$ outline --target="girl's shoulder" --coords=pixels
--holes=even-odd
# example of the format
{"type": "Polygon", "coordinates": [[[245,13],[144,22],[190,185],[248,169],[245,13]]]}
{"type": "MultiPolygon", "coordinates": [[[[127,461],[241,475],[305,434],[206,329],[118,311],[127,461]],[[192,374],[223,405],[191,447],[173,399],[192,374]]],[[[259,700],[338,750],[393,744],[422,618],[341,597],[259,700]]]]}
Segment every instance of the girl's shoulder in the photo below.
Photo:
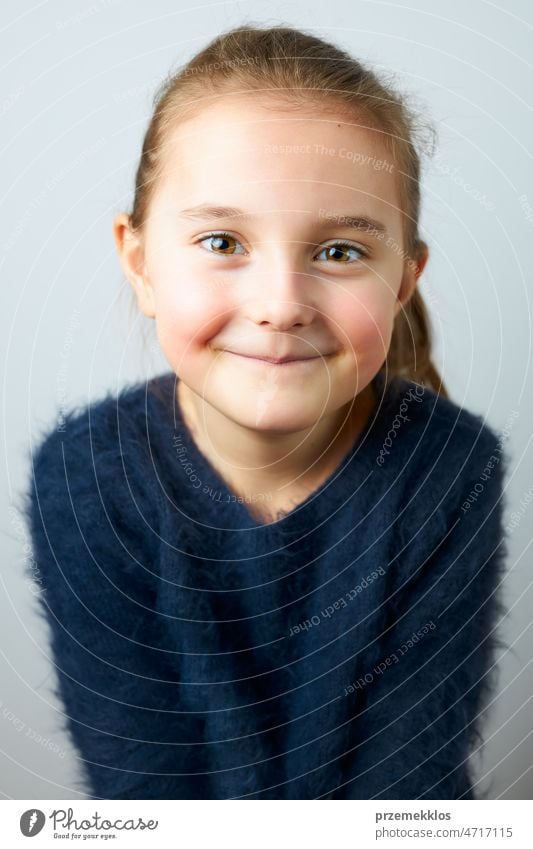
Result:
{"type": "Polygon", "coordinates": [[[153,585],[149,565],[157,562],[160,538],[161,503],[155,478],[149,474],[149,455],[142,437],[142,423],[145,416],[146,384],[135,383],[116,392],[108,391],[95,401],[70,406],[53,426],[41,427],[41,434],[29,446],[29,473],[23,491],[16,496],[31,536],[35,561],[43,588],[49,588],[49,597],[58,599],[58,611],[62,615],[80,602],[96,611],[105,595],[106,604],[121,604],[114,592],[127,592],[130,599],[146,600],[147,589],[153,585]]]}
{"type": "Polygon", "coordinates": [[[439,395],[433,390],[403,378],[395,378],[391,383],[385,406],[387,421],[383,428],[385,434],[378,463],[386,485],[394,489],[398,511],[401,516],[400,537],[407,542],[415,538],[430,551],[435,539],[443,537],[458,518],[463,518],[462,528],[466,534],[469,523],[464,518],[468,514],[472,522],[496,521],[504,503],[504,481],[507,464],[505,445],[506,431],[499,435],[486,419],[451,399],[439,395]]]}
{"type": "Polygon", "coordinates": [[[484,417],[426,387],[404,378],[394,378],[390,383],[385,396],[376,465],[397,493],[399,502],[410,505],[409,509],[413,514],[434,512],[443,519],[460,509],[472,491],[486,490],[486,506],[500,497],[507,464],[505,448],[505,433],[500,436],[484,417]]]}
{"type": "Polygon", "coordinates": [[[466,463],[470,456],[477,457],[492,452],[501,443],[501,438],[485,418],[457,402],[439,394],[431,388],[417,383],[407,378],[396,377],[391,380],[385,397],[384,412],[390,425],[390,430],[403,432],[401,441],[406,451],[414,451],[427,459],[444,453],[450,463],[455,457],[466,463]]]}
{"type": "Polygon", "coordinates": [[[60,415],[53,425],[35,425],[31,443],[28,449],[32,479],[40,484],[43,491],[52,487],[46,481],[53,482],[57,492],[62,481],[67,480],[70,495],[94,493],[96,498],[102,488],[114,489],[137,480],[142,484],[150,458],[150,447],[146,436],[148,412],[147,400],[152,386],[158,382],[156,378],[146,382],[135,382],[124,386],[117,391],[108,390],[92,401],[74,404],[60,415]]]}
{"type": "Polygon", "coordinates": [[[424,579],[431,584],[439,582],[439,597],[449,596],[450,603],[487,562],[485,574],[495,581],[504,560],[505,549],[502,544],[504,536],[503,517],[506,504],[505,481],[508,464],[505,442],[509,432],[504,428],[499,435],[484,418],[450,399],[440,396],[433,390],[403,379],[391,386],[389,414],[394,416],[400,404],[408,402],[408,409],[404,411],[409,420],[403,422],[383,469],[383,486],[394,493],[387,518],[394,529],[394,551],[403,555],[394,560],[394,586],[405,586],[411,592],[422,592],[424,579]]]}
{"type": "Polygon", "coordinates": [[[146,429],[146,419],[155,414],[154,401],[167,403],[171,400],[172,387],[175,376],[169,371],[145,381],[132,381],[115,390],[105,390],[96,398],[87,402],[77,402],[60,414],[54,427],[42,428],[36,442],[42,448],[48,440],[66,443],[76,443],[79,437],[90,433],[99,447],[103,447],[118,439],[128,442],[132,439],[137,441],[146,429]]]}

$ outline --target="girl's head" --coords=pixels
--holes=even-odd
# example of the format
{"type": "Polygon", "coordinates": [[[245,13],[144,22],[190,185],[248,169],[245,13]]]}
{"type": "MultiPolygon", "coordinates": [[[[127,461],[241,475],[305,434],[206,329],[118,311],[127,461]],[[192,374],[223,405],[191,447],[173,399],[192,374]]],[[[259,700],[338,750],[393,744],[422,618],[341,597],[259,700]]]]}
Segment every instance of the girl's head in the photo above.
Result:
{"type": "Polygon", "coordinates": [[[188,387],[230,418],[254,428],[300,430],[352,401],[382,368],[388,377],[398,373],[445,392],[431,361],[427,315],[416,285],[427,259],[427,247],[418,234],[420,161],[414,141],[414,119],[400,97],[342,50],[314,36],[283,26],[265,28],[243,26],[219,36],[162,86],[144,141],[132,213],[115,217],[115,238],[124,270],[135,291],[140,309],[155,320],[159,343],[172,369],[188,387]],[[308,358],[308,362],[274,365],[254,358],[308,358]]]}

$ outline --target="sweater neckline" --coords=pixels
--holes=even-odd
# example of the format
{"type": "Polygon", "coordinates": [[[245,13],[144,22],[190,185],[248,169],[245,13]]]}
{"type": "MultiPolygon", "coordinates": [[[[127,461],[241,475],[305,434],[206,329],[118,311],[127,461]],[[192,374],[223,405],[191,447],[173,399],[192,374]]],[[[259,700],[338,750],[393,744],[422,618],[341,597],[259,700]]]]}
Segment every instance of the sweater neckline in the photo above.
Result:
{"type": "MultiPolygon", "coordinates": [[[[253,531],[267,537],[278,532],[288,533],[319,524],[342,507],[344,502],[357,495],[357,491],[379,467],[374,463],[382,444],[388,420],[386,410],[391,400],[391,383],[387,383],[383,373],[379,372],[373,379],[376,398],[376,405],[351,446],[324,481],[302,501],[273,521],[263,522],[252,515],[245,500],[236,494],[218,471],[198,447],[184,419],[178,397],[179,378],[172,371],[162,377],[167,383],[176,437],[185,458],[194,469],[195,481],[200,482],[202,497],[200,501],[202,527],[220,531],[253,531]],[[208,524],[215,517],[215,524],[208,524]]],[[[193,494],[200,487],[189,481],[193,494]]],[[[183,463],[177,473],[186,474],[183,463]]]]}

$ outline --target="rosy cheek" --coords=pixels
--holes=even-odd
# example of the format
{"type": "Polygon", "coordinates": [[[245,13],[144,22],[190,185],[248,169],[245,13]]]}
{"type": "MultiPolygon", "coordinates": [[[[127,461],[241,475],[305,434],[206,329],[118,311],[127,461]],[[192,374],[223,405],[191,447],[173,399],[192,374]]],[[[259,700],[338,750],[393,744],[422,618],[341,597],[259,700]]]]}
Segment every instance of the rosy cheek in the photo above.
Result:
{"type": "Polygon", "coordinates": [[[158,334],[162,344],[171,345],[173,349],[186,348],[188,353],[203,348],[220,330],[227,322],[231,314],[227,302],[213,286],[197,280],[186,283],[180,279],[175,286],[159,287],[156,308],[158,334]]]}
{"type": "Polygon", "coordinates": [[[374,352],[385,355],[389,345],[392,328],[393,313],[391,307],[387,300],[369,298],[364,300],[352,300],[350,304],[346,304],[339,321],[341,337],[345,339],[344,343],[348,349],[353,348],[355,354],[369,353],[374,352]]]}

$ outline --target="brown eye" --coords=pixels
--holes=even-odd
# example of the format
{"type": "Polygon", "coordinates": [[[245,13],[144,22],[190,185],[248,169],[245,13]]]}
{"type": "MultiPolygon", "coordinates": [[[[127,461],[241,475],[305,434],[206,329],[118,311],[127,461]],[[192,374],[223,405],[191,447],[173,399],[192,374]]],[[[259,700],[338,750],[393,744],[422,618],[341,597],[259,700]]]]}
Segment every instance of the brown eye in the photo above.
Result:
{"type": "Polygon", "coordinates": [[[360,257],[356,257],[356,261],[367,254],[360,248],[352,243],[340,241],[325,247],[321,250],[319,255],[326,252],[326,258],[335,260],[335,264],[341,264],[345,263],[352,264],[347,253],[351,251],[358,253],[360,257]]]}
{"type": "Polygon", "coordinates": [[[208,252],[218,253],[228,255],[233,255],[236,253],[233,249],[234,245],[239,244],[238,240],[230,234],[225,232],[216,232],[208,235],[199,240],[200,243],[211,240],[211,245],[213,249],[208,252]]]}

